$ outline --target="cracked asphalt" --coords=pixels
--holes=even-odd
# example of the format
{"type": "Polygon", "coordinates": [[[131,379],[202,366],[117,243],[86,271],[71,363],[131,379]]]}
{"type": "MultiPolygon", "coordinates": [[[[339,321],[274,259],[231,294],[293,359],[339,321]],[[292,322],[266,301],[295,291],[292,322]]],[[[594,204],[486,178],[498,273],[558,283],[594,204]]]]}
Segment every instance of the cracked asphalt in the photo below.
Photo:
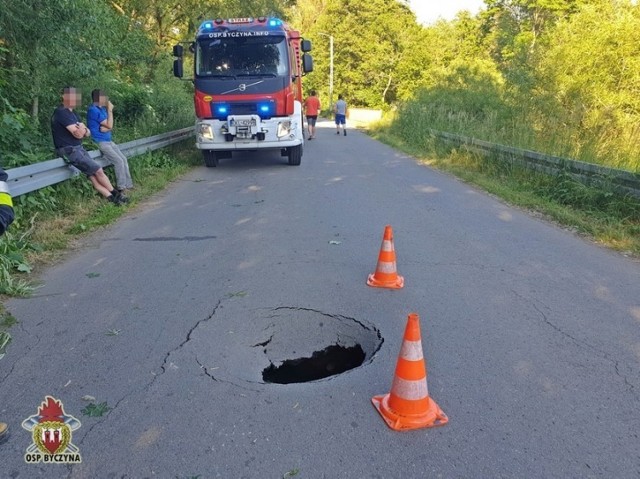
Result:
{"type": "Polygon", "coordinates": [[[628,478],[640,476],[640,264],[511,207],[447,175],[434,171],[356,131],[338,137],[325,121],[313,142],[307,142],[301,167],[289,167],[278,154],[243,154],[214,168],[196,168],[159,195],[130,210],[117,224],[87,237],[66,259],[41,275],[43,285],[32,298],[9,300],[7,308],[18,320],[7,355],[0,362],[0,420],[9,423],[12,435],[0,447],[0,478],[354,478],[628,478]],[[389,430],[371,404],[371,396],[389,392],[408,313],[419,313],[430,395],[450,418],[446,427],[399,433],[389,430]],[[56,397],[83,425],[72,435],[83,461],[75,465],[26,464],[23,457],[33,438],[20,424],[34,413],[47,394],[56,397]],[[337,338],[362,341],[371,354],[360,367],[321,381],[283,385],[263,383],[262,371],[280,356],[305,357],[337,338]],[[366,287],[367,275],[374,271],[385,224],[392,225],[399,273],[406,279],[403,290],[385,290],[366,287]],[[102,417],[83,416],[87,395],[112,408],[102,417]],[[342,323],[356,325],[335,333],[342,323]]]}

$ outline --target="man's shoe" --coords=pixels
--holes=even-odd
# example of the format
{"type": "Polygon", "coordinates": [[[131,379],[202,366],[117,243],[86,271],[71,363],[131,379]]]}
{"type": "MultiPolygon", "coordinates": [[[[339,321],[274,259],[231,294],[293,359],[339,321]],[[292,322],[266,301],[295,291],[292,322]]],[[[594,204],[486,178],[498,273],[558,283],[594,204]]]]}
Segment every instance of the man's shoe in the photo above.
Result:
{"type": "Polygon", "coordinates": [[[118,195],[116,196],[112,194],[108,198],[107,196],[107,200],[117,206],[120,206],[128,202],[128,198],[118,195]],[[125,201],[122,200],[122,198],[125,198],[125,201]]]}
{"type": "Polygon", "coordinates": [[[340,131],[337,131],[336,134],[339,135],[340,133],[340,131]]]}
{"type": "Polygon", "coordinates": [[[116,200],[120,202],[121,204],[125,204],[129,202],[129,198],[123,194],[122,190],[118,190],[117,194],[116,195],[116,200]]]}
{"type": "Polygon", "coordinates": [[[347,136],[347,132],[348,131],[344,130],[344,136],[347,136]]]}

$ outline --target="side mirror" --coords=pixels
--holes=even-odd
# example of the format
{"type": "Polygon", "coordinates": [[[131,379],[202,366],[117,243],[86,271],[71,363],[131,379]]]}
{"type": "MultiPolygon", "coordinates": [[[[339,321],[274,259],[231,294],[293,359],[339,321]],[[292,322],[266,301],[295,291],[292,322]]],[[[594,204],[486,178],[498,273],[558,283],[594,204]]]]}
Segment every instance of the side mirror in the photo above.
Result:
{"type": "Polygon", "coordinates": [[[173,72],[175,77],[182,78],[183,76],[183,62],[181,58],[179,58],[174,60],[173,65],[173,72]]]}
{"type": "Polygon", "coordinates": [[[301,50],[304,52],[308,52],[312,50],[312,45],[310,40],[302,40],[301,43],[301,50]]]}
{"type": "Polygon", "coordinates": [[[304,53],[302,56],[302,69],[304,73],[309,73],[313,71],[313,59],[310,54],[304,53]]]}
{"type": "Polygon", "coordinates": [[[182,58],[183,56],[184,50],[182,45],[174,45],[173,48],[173,56],[175,57],[182,58]]]}

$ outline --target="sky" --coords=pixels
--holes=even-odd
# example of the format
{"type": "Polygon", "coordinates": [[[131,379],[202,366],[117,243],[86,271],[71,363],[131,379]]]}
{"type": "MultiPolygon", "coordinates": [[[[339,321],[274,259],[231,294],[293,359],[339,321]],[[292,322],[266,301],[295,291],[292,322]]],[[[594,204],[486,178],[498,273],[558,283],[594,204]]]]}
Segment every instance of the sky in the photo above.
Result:
{"type": "Polygon", "coordinates": [[[441,17],[446,20],[452,20],[459,11],[464,10],[468,10],[473,14],[477,13],[485,5],[483,0],[409,0],[410,7],[416,14],[418,23],[429,24],[433,23],[441,17]]]}

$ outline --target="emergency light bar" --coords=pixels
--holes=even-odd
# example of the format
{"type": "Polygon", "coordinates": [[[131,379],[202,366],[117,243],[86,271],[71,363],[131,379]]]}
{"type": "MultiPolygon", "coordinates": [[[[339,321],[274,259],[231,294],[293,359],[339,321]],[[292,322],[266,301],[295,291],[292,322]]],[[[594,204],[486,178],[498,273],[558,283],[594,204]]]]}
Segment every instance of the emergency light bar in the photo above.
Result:
{"type": "Polygon", "coordinates": [[[231,18],[226,20],[219,18],[212,21],[210,20],[203,22],[200,26],[199,30],[202,32],[210,31],[214,30],[216,26],[222,25],[226,23],[229,24],[238,25],[252,23],[256,22],[261,23],[266,23],[268,27],[280,27],[284,24],[282,20],[277,18],[260,17],[256,19],[249,17],[243,18],[231,18]]]}

